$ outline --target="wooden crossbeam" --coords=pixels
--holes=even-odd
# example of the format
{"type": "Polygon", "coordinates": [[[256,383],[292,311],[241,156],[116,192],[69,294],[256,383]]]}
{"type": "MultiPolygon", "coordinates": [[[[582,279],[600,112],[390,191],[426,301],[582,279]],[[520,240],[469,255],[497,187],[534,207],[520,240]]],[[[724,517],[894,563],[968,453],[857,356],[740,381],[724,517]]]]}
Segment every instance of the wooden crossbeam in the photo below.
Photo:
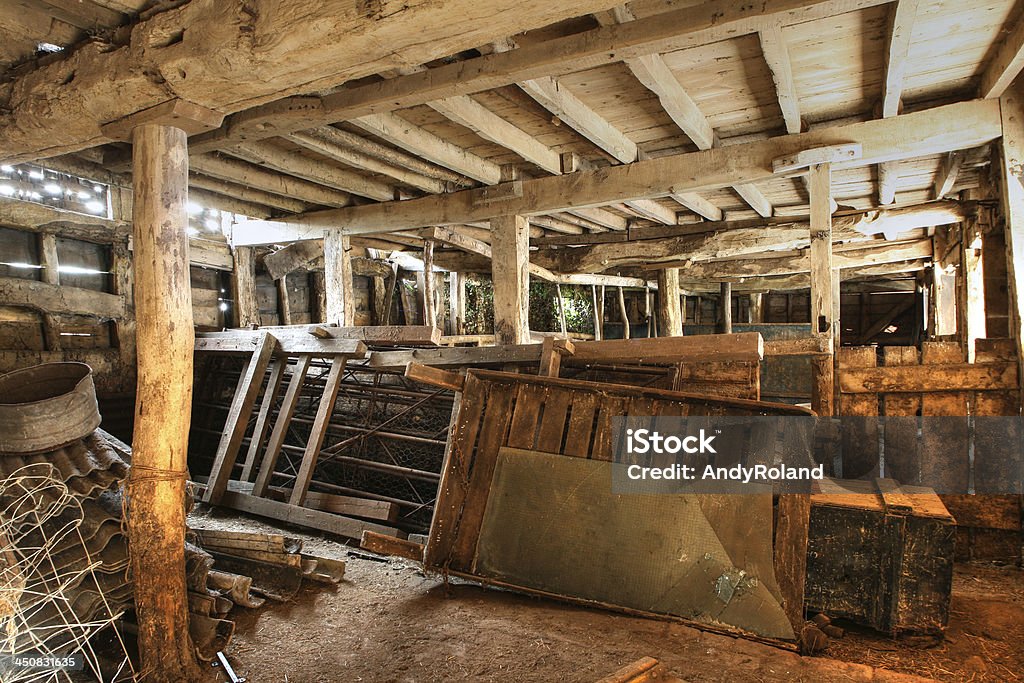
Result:
{"type": "Polygon", "coordinates": [[[802,132],[802,123],[798,95],[796,90],[788,48],[780,23],[772,23],[758,32],[762,53],[772,75],[776,90],[776,95],[788,134],[794,134],[802,132]]]}
{"type": "Polygon", "coordinates": [[[1024,17],[1017,19],[1016,23],[997,45],[994,55],[982,74],[979,92],[980,96],[987,99],[1000,97],[1005,93],[1024,67],[1024,17]]]}
{"type": "Polygon", "coordinates": [[[699,152],[662,157],[604,169],[522,181],[522,195],[497,204],[478,201],[480,190],[471,190],[411,200],[308,213],[285,222],[249,221],[236,228],[236,244],[261,244],[322,237],[328,225],[352,234],[395,231],[415,227],[472,223],[510,212],[538,215],[580,206],[601,206],[625,199],[662,197],[675,192],[699,191],[772,178],[772,160],[803,149],[841,144],[862,144],[862,158],[836,164],[834,168],[849,168],[979,146],[1002,136],[998,102],[980,100],[954,104],[890,118],[842,125],[699,152]],[[949,121],[958,121],[960,125],[950,126],[949,121]]]}
{"type": "MultiPolygon", "coordinates": [[[[886,58],[886,66],[881,109],[882,118],[889,118],[899,114],[908,53],[914,25],[917,15],[919,0],[896,0],[891,11],[886,58]]],[[[893,203],[899,179],[899,164],[895,162],[886,162],[879,165],[879,188],[878,192],[879,204],[884,205],[893,203]]]]}

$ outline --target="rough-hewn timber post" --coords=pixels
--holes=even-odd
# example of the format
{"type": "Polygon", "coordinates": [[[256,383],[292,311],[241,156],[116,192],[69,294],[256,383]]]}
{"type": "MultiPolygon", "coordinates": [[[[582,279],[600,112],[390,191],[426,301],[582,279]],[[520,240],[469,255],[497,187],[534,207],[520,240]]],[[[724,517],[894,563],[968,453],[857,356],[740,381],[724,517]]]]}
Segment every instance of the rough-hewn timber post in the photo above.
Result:
{"type": "Polygon", "coordinates": [[[658,276],[658,303],[657,307],[658,321],[658,331],[660,335],[665,337],[682,336],[682,319],[680,306],[679,283],[679,271],[676,267],[657,270],[658,276]]]}
{"type": "Polygon", "coordinates": [[[185,519],[184,501],[191,408],[194,340],[187,227],[188,175],[187,135],[219,127],[224,115],[181,100],[173,100],[101,127],[106,137],[133,142],[133,206],[134,284],[138,373],[133,442],[133,460],[126,491],[130,559],[139,629],[138,638],[143,676],[146,681],[194,681],[201,676],[189,634],[184,549],[185,519]]]}
{"type": "Polygon", "coordinates": [[[825,163],[810,166],[809,184],[811,204],[810,229],[810,286],[812,335],[827,338],[829,354],[813,357],[812,398],[812,408],[820,415],[834,415],[834,390],[833,345],[834,337],[833,280],[835,276],[832,265],[831,165],[825,163]]]}
{"type": "Polygon", "coordinates": [[[339,231],[329,231],[324,238],[326,313],[326,322],[344,326],[354,326],[354,304],[350,238],[339,231]]]}
{"type": "Polygon", "coordinates": [[[528,270],[529,226],[526,218],[518,215],[511,215],[491,218],[492,244],[492,275],[494,287],[494,330],[497,344],[524,344],[530,341],[528,318],[529,275],[528,270]]]}
{"type": "Polygon", "coordinates": [[[434,275],[434,240],[424,240],[422,258],[424,266],[423,289],[423,324],[433,327],[437,326],[438,315],[435,292],[436,286],[436,279],[434,275]]]}
{"type": "Polygon", "coordinates": [[[720,285],[720,332],[724,334],[732,334],[732,296],[731,283],[723,281],[720,285]]]}
{"type": "Polygon", "coordinates": [[[1006,259],[1009,289],[1009,330],[1016,343],[1018,361],[1021,365],[1021,377],[1024,378],[1024,89],[1019,85],[1009,88],[1000,101],[1002,126],[1000,175],[1005,225],[1006,259]]]}
{"type": "Polygon", "coordinates": [[[450,271],[449,278],[450,334],[455,335],[460,335],[464,333],[465,313],[465,277],[459,271],[450,271]]]}
{"type": "Polygon", "coordinates": [[[184,503],[188,433],[190,425],[194,342],[187,232],[187,141],[184,130],[155,124],[136,127],[133,138],[135,296],[137,321],[138,383],[133,444],[133,460],[129,482],[128,525],[142,665],[148,680],[174,681],[191,680],[199,674],[189,638],[184,553],[185,510],[184,503]]]}

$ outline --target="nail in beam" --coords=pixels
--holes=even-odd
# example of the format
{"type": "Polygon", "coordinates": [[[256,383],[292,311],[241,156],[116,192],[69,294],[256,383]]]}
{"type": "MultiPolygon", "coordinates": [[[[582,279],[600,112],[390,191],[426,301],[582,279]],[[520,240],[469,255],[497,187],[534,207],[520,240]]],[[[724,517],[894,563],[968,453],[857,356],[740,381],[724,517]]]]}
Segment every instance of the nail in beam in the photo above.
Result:
{"type": "Polygon", "coordinates": [[[185,518],[184,499],[187,470],[187,444],[190,424],[194,344],[187,228],[188,174],[187,135],[219,127],[223,115],[180,100],[173,100],[103,127],[105,136],[133,142],[133,219],[134,275],[138,377],[133,444],[133,460],[127,488],[127,517],[142,669],[151,673],[147,681],[199,680],[200,672],[189,636],[184,551],[185,518]]]}

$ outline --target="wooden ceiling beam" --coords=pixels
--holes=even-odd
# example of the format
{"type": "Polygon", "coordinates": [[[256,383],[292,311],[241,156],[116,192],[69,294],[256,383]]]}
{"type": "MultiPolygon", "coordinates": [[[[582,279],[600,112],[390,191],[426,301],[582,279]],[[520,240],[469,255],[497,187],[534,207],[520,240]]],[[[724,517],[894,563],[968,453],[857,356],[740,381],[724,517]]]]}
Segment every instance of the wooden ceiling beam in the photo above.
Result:
{"type": "Polygon", "coordinates": [[[948,152],[943,159],[934,183],[934,199],[942,199],[950,194],[957,180],[961,168],[965,160],[965,155],[962,151],[948,152]]]}
{"type": "Polygon", "coordinates": [[[409,122],[394,114],[385,113],[365,116],[351,122],[363,130],[407,151],[460,174],[488,185],[498,184],[501,179],[500,166],[451,143],[409,122]]]}
{"type": "Polygon", "coordinates": [[[772,75],[775,86],[777,99],[784,121],[787,132],[791,134],[801,133],[802,125],[798,95],[796,90],[788,48],[780,23],[772,23],[758,32],[763,57],[772,75]]]}
{"type": "MultiPolygon", "coordinates": [[[[901,110],[901,101],[909,48],[917,15],[919,0],[897,0],[893,5],[890,14],[881,110],[881,118],[888,118],[898,115],[901,110]]],[[[896,190],[899,180],[899,164],[895,162],[882,163],[878,169],[878,197],[880,205],[888,205],[895,201],[896,190]]]]}
{"type": "Polygon", "coordinates": [[[469,96],[455,96],[427,103],[429,106],[451,120],[471,130],[481,137],[505,148],[515,153],[525,160],[552,174],[561,174],[562,170],[560,154],[540,142],[535,138],[489,110],[469,96]]]}
{"type": "Polygon", "coordinates": [[[302,154],[286,150],[265,141],[258,141],[242,144],[228,150],[228,154],[260,166],[319,185],[380,201],[390,201],[396,199],[395,187],[337,166],[310,158],[302,154]]]}
{"type": "Polygon", "coordinates": [[[104,41],[84,44],[61,59],[39,66],[4,86],[4,113],[0,117],[0,148],[4,163],[16,163],[69,153],[108,142],[100,127],[160,104],[170,95],[228,115],[300,91],[320,91],[405,63],[421,64],[525,31],[612,7],[611,0],[569,0],[557,3],[515,0],[492,0],[482,5],[476,0],[449,0],[443,3],[413,3],[379,11],[359,9],[349,0],[323,0],[314,12],[297,0],[281,0],[254,18],[246,0],[174,4],[135,23],[127,45],[115,47],[104,41]],[[302,40],[286,40],[282,36],[302,36],[302,40]]]}
{"type": "Polygon", "coordinates": [[[239,160],[213,155],[191,155],[189,161],[192,169],[202,174],[221,180],[240,184],[262,191],[316,205],[340,207],[348,206],[352,201],[349,193],[315,184],[308,181],[270,171],[239,160]]]}
{"type": "Polygon", "coordinates": [[[541,215],[581,206],[600,206],[628,199],[665,197],[672,193],[699,191],[774,178],[772,166],[774,159],[808,149],[844,144],[862,144],[862,157],[833,165],[837,169],[861,167],[886,161],[912,158],[983,145],[1002,136],[998,101],[978,100],[937,107],[891,118],[818,128],[805,133],[743,143],[699,152],[650,159],[626,165],[521,181],[518,194],[499,201],[487,201],[483,188],[402,201],[308,213],[274,225],[266,224],[252,234],[265,236],[287,234],[293,239],[321,238],[326,226],[353,234],[390,231],[424,226],[474,222],[505,213],[541,215]]]}
{"type": "Polygon", "coordinates": [[[688,192],[684,193],[673,193],[668,196],[692,212],[710,221],[718,222],[722,220],[724,215],[722,210],[714,204],[697,193],[693,192],[688,192]]]}
{"type": "Polygon", "coordinates": [[[980,84],[979,93],[982,98],[992,99],[1001,97],[1024,68],[1024,17],[1021,17],[997,45],[992,59],[986,67],[982,74],[980,84]]]}
{"type": "MultiPolygon", "coordinates": [[[[720,144],[710,122],[672,72],[659,53],[624,60],[626,64],[637,79],[649,90],[657,95],[664,110],[678,127],[683,131],[700,150],[710,149],[720,144]]],[[[733,188],[758,214],[764,217],[771,217],[773,210],[771,203],[755,186],[749,184],[733,188]]],[[[596,15],[598,21],[605,25],[621,24],[635,21],[635,16],[627,6],[621,6],[609,12],[596,15]]]]}
{"type": "Polygon", "coordinates": [[[440,193],[449,190],[449,184],[444,181],[417,173],[408,169],[385,162],[374,156],[339,145],[332,141],[328,130],[333,131],[338,129],[328,127],[307,132],[298,132],[289,135],[285,138],[297,145],[338,162],[390,177],[402,184],[430,193],[440,193]],[[327,134],[317,134],[321,131],[327,134]]]}
{"type": "MultiPolygon", "coordinates": [[[[800,23],[883,4],[889,0],[766,0],[756,3],[737,3],[733,0],[710,0],[704,3],[618,25],[606,26],[504,52],[499,52],[391,79],[345,89],[320,98],[290,98],[231,115],[223,128],[190,140],[191,149],[204,152],[223,148],[245,139],[275,136],[313,126],[354,119],[365,115],[398,110],[457,95],[467,95],[537,79],[563,75],[630,58],[690,48],[757,32],[769,21],[784,24],[800,23]]],[[[507,30],[505,35],[515,35],[515,31],[507,30]]],[[[482,45],[494,40],[475,43],[482,45]]]]}
{"type": "Polygon", "coordinates": [[[234,178],[243,178],[240,172],[231,170],[226,167],[221,169],[221,177],[217,178],[197,173],[193,163],[189,178],[189,186],[220,195],[237,198],[239,200],[269,207],[290,213],[299,213],[309,210],[311,205],[318,202],[305,202],[291,197],[264,191],[244,184],[242,180],[226,180],[228,173],[234,178]]]}

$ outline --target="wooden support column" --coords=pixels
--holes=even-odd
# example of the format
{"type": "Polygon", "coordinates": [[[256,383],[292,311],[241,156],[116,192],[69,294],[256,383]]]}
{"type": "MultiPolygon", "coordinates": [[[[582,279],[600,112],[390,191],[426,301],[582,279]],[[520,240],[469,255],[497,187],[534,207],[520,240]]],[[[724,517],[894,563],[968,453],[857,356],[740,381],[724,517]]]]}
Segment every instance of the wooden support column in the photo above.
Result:
{"type": "Polygon", "coordinates": [[[187,227],[188,177],[187,132],[181,128],[149,122],[132,127],[134,200],[133,205],[133,238],[138,357],[138,382],[133,441],[133,460],[126,492],[128,532],[142,667],[150,681],[199,680],[201,676],[189,634],[184,549],[188,433],[190,428],[194,341],[187,227]]]}
{"type": "Polygon", "coordinates": [[[492,275],[494,287],[494,328],[496,344],[524,344],[530,341],[528,314],[529,275],[528,270],[529,226],[526,218],[517,214],[491,218],[492,246],[492,275]]]}
{"type": "MultiPolygon", "coordinates": [[[[57,251],[57,238],[55,234],[50,232],[45,232],[38,235],[39,259],[41,267],[41,280],[47,284],[59,285],[59,261],[57,251]]],[[[54,316],[44,312],[42,316],[45,343],[48,351],[61,351],[61,343],[58,326],[54,316]]]]}
{"type": "Polygon", "coordinates": [[[449,301],[450,333],[453,335],[460,335],[464,333],[465,311],[465,278],[462,273],[455,271],[450,271],[449,276],[449,301]]]}
{"type": "Polygon", "coordinates": [[[131,255],[126,241],[115,243],[112,247],[111,269],[112,275],[113,293],[124,297],[126,316],[114,323],[114,328],[117,349],[124,368],[133,375],[137,356],[136,347],[136,328],[134,308],[133,268],[131,255]]]}
{"type": "Polygon", "coordinates": [[[288,293],[287,280],[287,273],[277,280],[278,302],[279,321],[281,325],[291,325],[291,315],[290,298],[288,293]]]}
{"type": "Polygon", "coordinates": [[[592,285],[593,312],[594,332],[595,341],[601,341],[603,338],[603,302],[599,302],[599,290],[597,285],[592,285]]]}
{"type": "Polygon", "coordinates": [[[231,279],[234,299],[234,323],[236,327],[245,328],[260,324],[260,320],[256,289],[255,256],[253,247],[235,247],[233,251],[234,265],[231,279]]]}
{"type": "Polygon", "coordinates": [[[732,334],[732,294],[731,283],[723,281],[720,285],[720,332],[724,334],[732,334]]]}
{"type": "Polygon", "coordinates": [[[809,183],[811,203],[810,230],[811,234],[810,249],[810,286],[812,335],[828,339],[829,354],[812,357],[812,408],[820,415],[832,415],[834,411],[834,389],[833,348],[834,327],[832,245],[831,182],[831,164],[811,165],[809,175],[809,183]]]}
{"type": "Polygon", "coordinates": [[[763,302],[763,293],[754,293],[750,294],[749,311],[749,322],[753,324],[764,323],[763,302]]]}
{"type": "Polygon", "coordinates": [[[436,291],[436,280],[434,274],[434,240],[424,240],[422,258],[424,266],[423,283],[423,324],[432,327],[437,327],[437,315],[435,289],[436,291]]]}
{"type": "Polygon", "coordinates": [[[567,336],[568,333],[564,302],[561,289],[560,284],[556,283],[556,300],[560,331],[563,336],[567,336]]]}
{"type": "Polygon", "coordinates": [[[352,270],[350,237],[336,230],[331,230],[324,237],[326,313],[326,322],[344,326],[354,326],[353,274],[352,270]]]}
{"type": "Polygon", "coordinates": [[[658,303],[657,310],[659,335],[669,337],[682,336],[683,330],[682,315],[680,309],[679,278],[679,268],[668,268],[658,271],[658,303]]]}
{"type": "MultiPolygon", "coordinates": [[[[1018,362],[1024,364],[1024,89],[1018,84],[1009,88],[1000,100],[1002,128],[1000,174],[1005,224],[1006,257],[1009,286],[1010,314],[1009,329],[1016,343],[1018,362]]],[[[1020,376],[1024,379],[1024,365],[1020,376]]]]}
{"type": "Polygon", "coordinates": [[[630,326],[625,302],[624,291],[622,287],[617,287],[617,295],[620,313],[620,317],[622,318],[623,328],[623,339],[630,339],[630,326]]]}
{"type": "Polygon", "coordinates": [[[323,323],[327,321],[326,301],[326,288],[325,275],[323,270],[318,270],[310,272],[310,285],[311,313],[314,321],[323,323]]]}

